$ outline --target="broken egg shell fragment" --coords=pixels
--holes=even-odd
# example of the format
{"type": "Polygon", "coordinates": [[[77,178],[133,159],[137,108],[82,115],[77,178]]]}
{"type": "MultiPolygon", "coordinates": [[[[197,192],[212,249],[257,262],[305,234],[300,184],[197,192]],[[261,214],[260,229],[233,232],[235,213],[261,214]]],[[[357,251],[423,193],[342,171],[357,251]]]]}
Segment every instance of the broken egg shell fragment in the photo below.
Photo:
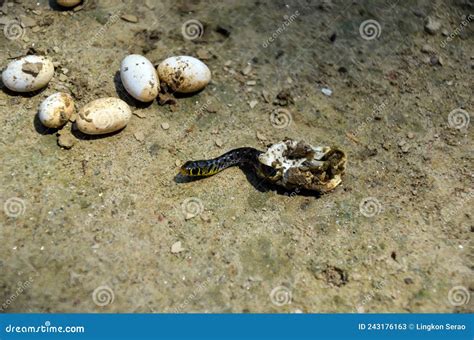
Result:
{"type": "Polygon", "coordinates": [[[263,153],[259,156],[259,161],[263,164],[271,167],[276,170],[276,174],[268,179],[288,189],[293,189],[298,188],[316,191],[324,193],[332,190],[338,186],[342,181],[342,176],[345,172],[346,156],[344,152],[338,148],[325,146],[323,147],[314,147],[302,141],[296,141],[289,139],[283,141],[272,145],[263,153]]]}
{"type": "Polygon", "coordinates": [[[58,128],[62,126],[67,123],[74,111],[74,100],[69,94],[65,93],[58,92],[46,98],[40,105],[38,112],[38,117],[43,125],[49,128],[58,128]]]}
{"type": "Polygon", "coordinates": [[[93,135],[111,133],[119,130],[125,127],[128,123],[132,115],[132,113],[127,103],[122,100],[117,98],[110,97],[108,98],[101,98],[93,101],[84,106],[79,112],[78,116],[75,123],[79,130],[84,133],[93,135]]]}
{"type": "Polygon", "coordinates": [[[211,81],[211,73],[208,67],[201,60],[188,56],[177,56],[168,58],[159,64],[158,69],[158,73],[159,79],[167,84],[171,89],[173,91],[181,93],[190,93],[198,91],[204,88],[211,81]]]}
{"type": "Polygon", "coordinates": [[[46,86],[52,78],[54,73],[54,67],[52,62],[47,58],[43,56],[29,55],[9,63],[6,68],[2,73],[2,80],[5,86],[9,89],[16,92],[29,92],[38,90],[46,86]]]}
{"type": "Polygon", "coordinates": [[[121,80],[127,92],[136,99],[142,102],[148,102],[152,101],[157,97],[159,90],[159,86],[160,86],[157,72],[151,62],[143,56],[135,54],[131,54],[124,58],[121,62],[120,73],[121,80]]]}

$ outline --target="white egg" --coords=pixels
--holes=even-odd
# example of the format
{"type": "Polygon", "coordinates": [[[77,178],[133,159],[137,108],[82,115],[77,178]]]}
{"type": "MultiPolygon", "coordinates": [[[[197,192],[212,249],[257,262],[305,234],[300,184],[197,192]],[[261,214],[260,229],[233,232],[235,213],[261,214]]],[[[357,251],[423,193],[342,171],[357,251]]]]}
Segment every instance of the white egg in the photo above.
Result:
{"type": "Polygon", "coordinates": [[[167,84],[173,91],[181,93],[191,93],[202,89],[211,81],[211,73],[208,67],[202,62],[194,57],[186,56],[178,56],[176,57],[171,57],[164,60],[158,67],[158,73],[159,79],[167,84]]]}
{"type": "Polygon", "coordinates": [[[10,62],[6,68],[2,73],[2,80],[5,86],[11,90],[17,92],[28,92],[40,89],[46,86],[54,75],[54,67],[52,62],[47,58],[43,56],[30,55],[10,62]]]}
{"type": "Polygon", "coordinates": [[[121,63],[120,74],[123,85],[129,94],[136,99],[142,102],[148,102],[152,101],[157,97],[159,90],[159,81],[157,73],[151,62],[146,58],[140,55],[132,54],[134,55],[129,55],[123,59],[121,63]]]}
{"type": "Polygon", "coordinates": [[[73,98],[69,94],[65,93],[58,92],[46,98],[41,104],[39,108],[38,115],[39,119],[44,126],[51,128],[58,128],[64,125],[69,119],[74,111],[74,103],[73,98]]]}
{"type": "Polygon", "coordinates": [[[132,115],[132,113],[127,103],[120,99],[111,97],[94,100],[86,105],[79,111],[76,123],[77,128],[83,133],[92,135],[109,133],[117,131],[125,127],[128,123],[132,115]]]}

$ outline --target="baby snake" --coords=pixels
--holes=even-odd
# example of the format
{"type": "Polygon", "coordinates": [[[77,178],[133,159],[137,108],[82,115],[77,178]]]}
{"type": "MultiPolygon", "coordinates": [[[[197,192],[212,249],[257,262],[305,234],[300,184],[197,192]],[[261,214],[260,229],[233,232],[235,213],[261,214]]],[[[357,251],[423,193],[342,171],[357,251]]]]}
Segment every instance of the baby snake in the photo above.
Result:
{"type": "Polygon", "coordinates": [[[181,168],[180,172],[182,176],[193,177],[204,177],[211,176],[231,166],[249,165],[253,167],[257,176],[287,189],[305,189],[324,193],[332,190],[340,184],[345,171],[346,159],[345,153],[337,147],[319,146],[315,147],[302,141],[296,141],[288,138],[280,142],[270,145],[265,153],[251,147],[245,147],[234,149],[216,158],[207,160],[187,161],[181,168]]]}
{"type": "Polygon", "coordinates": [[[181,174],[190,177],[205,177],[214,175],[223,170],[229,167],[235,166],[250,165],[254,168],[260,177],[270,177],[275,175],[276,170],[269,166],[259,163],[258,156],[264,152],[250,147],[243,147],[234,149],[216,158],[205,160],[187,161],[181,168],[181,174]]]}

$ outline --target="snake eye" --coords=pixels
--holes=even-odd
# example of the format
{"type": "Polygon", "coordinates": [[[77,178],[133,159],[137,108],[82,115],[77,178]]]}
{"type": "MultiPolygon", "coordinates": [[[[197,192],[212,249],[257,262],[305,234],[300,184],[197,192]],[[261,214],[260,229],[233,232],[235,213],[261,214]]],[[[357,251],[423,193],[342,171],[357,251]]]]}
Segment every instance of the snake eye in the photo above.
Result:
{"type": "Polygon", "coordinates": [[[192,165],[192,162],[189,161],[182,165],[180,170],[182,175],[191,176],[193,175],[192,172],[194,168],[192,165]]]}

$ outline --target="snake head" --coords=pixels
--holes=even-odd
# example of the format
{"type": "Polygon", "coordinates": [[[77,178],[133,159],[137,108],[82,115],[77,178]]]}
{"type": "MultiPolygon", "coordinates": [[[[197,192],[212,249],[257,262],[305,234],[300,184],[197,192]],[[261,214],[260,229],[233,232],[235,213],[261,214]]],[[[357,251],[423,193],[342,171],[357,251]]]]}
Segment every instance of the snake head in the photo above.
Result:
{"type": "Polygon", "coordinates": [[[180,167],[180,174],[184,176],[194,176],[193,171],[197,173],[196,170],[196,168],[193,161],[188,161],[180,167]]]}

